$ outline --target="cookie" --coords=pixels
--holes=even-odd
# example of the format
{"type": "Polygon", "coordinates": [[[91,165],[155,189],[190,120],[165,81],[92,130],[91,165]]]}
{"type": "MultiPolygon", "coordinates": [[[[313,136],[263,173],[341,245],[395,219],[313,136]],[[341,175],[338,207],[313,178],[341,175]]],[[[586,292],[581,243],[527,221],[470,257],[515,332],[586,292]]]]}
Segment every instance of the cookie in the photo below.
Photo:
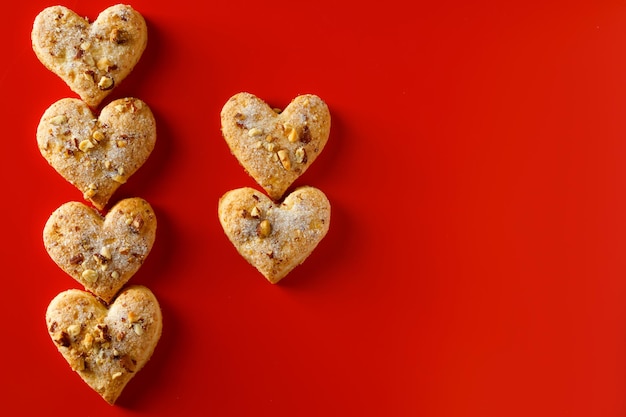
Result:
{"type": "Polygon", "coordinates": [[[129,198],[120,201],[103,217],[98,211],[79,202],[69,202],[62,205],[51,214],[44,227],[43,240],[45,248],[52,260],[64,271],[84,286],[86,290],[109,302],[116,294],[139,269],[151,250],[155,239],[157,223],[155,214],[149,203],[140,198],[129,198]]]}
{"type": "Polygon", "coordinates": [[[286,276],[290,271],[306,259],[328,232],[331,210],[329,201],[322,191],[305,185],[296,189],[279,204],[272,201],[264,194],[251,188],[243,188],[232,190],[224,194],[219,201],[218,216],[225,233],[242,257],[255,267],[270,283],[276,283],[286,276]]]}
{"type": "Polygon", "coordinates": [[[122,291],[111,305],[107,307],[91,294],[77,289],[70,289],[59,294],[52,300],[47,309],[45,318],[48,331],[53,342],[74,371],[109,404],[114,404],[130,380],[141,370],[151,357],[162,333],[162,315],[158,301],[154,295],[148,288],[141,286],[130,286],[122,291]]]}
{"type": "Polygon", "coordinates": [[[235,95],[223,106],[221,113],[221,127],[223,136],[233,154],[248,173],[267,193],[273,200],[279,200],[294,181],[305,172],[318,156],[328,141],[331,121],[327,105],[316,95],[302,95],[297,97],[281,112],[273,109],[263,101],[250,93],[243,92],[235,95]]]}
{"type": "Polygon", "coordinates": [[[118,4],[103,10],[93,24],[64,6],[47,7],[36,16],[31,33],[32,47],[36,55],[43,65],[62,79],[85,102],[92,107],[97,107],[101,102],[133,69],[139,60],[147,45],[147,28],[144,18],[129,5],[118,4]]]}
{"type": "Polygon", "coordinates": [[[111,197],[119,187],[127,181],[145,162],[154,148],[156,140],[156,126],[154,117],[148,105],[136,98],[124,98],[113,101],[102,109],[101,114],[97,118],[88,106],[79,99],[65,98],[56,102],[45,111],[39,123],[36,134],[38,147],[42,155],[57,172],[81,191],[84,198],[101,210],[105,207],[111,197]]]}

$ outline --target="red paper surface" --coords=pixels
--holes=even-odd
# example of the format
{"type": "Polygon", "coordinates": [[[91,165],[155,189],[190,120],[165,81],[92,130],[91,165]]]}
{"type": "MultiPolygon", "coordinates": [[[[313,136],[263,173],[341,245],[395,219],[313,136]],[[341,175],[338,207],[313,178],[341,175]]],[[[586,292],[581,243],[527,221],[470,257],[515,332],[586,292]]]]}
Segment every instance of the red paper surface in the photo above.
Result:
{"type": "MultiPolygon", "coordinates": [[[[3,415],[174,416],[532,416],[609,417],[626,415],[626,3],[619,1],[438,2],[398,0],[370,4],[323,0],[315,2],[173,2],[137,0],[131,3],[148,21],[149,45],[132,74],[104,101],[135,95],[151,106],[157,121],[157,146],[145,164],[112,198],[141,197],[153,204],[159,223],[153,251],[131,282],[149,287],[161,302],[164,332],[152,359],[129,384],[115,406],[109,406],[70,369],[47,334],[43,315],[54,295],[79,285],[50,261],[40,237],[49,214],[66,201],[82,201],[82,194],[57,174],[39,154],[34,136],[41,115],[55,100],[76,95],[38,61],[30,46],[30,31],[37,12],[54,3],[25,1],[7,5],[2,26],[1,109],[3,147],[0,166],[4,198],[0,206],[2,274],[2,372],[0,407],[3,415]],[[217,217],[217,200],[229,189],[257,185],[242,169],[221,138],[219,112],[228,98],[239,91],[249,91],[277,107],[284,107],[298,94],[315,93],[327,102],[332,116],[331,136],[321,156],[294,185],[312,185],[324,191],[333,205],[330,231],[311,256],[277,285],[271,285],[238,254],[223,233],[217,217]]],[[[63,4],[92,20],[111,3],[74,1],[63,4]]]]}

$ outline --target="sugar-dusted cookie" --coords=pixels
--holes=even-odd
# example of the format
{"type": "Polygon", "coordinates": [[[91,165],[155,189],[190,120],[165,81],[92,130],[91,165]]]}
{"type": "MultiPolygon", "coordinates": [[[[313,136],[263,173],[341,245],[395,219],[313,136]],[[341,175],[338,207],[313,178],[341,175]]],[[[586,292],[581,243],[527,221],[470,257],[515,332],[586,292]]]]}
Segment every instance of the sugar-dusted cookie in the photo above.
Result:
{"type": "Polygon", "coordinates": [[[48,306],[45,318],[49,334],[58,349],[70,366],[86,383],[109,403],[114,404],[129,381],[138,373],[151,357],[162,333],[162,315],[158,301],[154,295],[148,288],[141,286],[130,286],[122,291],[110,306],[106,306],[91,294],[77,289],[71,289],[58,294],[48,306]]]}
{"type": "Polygon", "coordinates": [[[329,229],[331,208],[329,201],[322,191],[305,185],[296,189],[279,204],[272,201],[264,194],[251,188],[242,188],[229,191],[221,197],[218,207],[218,216],[225,233],[240,254],[272,283],[276,283],[306,259],[324,237],[329,229]]]}
{"type": "Polygon", "coordinates": [[[44,66],[64,80],[73,92],[77,93],[90,107],[95,107],[132,71],[147,46],[147,26],[142,15],[128,5],[118,4],[105,9],[92,24],[64,6],[51,6],[40,12],[34,20],[31,36],[33,50],[44,66]]]}
{"type": "Polygon", "coordinates": [[[113,101],[101,110],[99,117],[95,116],[87,105],[79,99],[66,98],[58,101],[49,107],[42,116],[36,132],[38,146],[42,155],[55,170],[83,193],[83,197],[99,209],[103,209],[113,194],[134,173],[144,164],[154,148],[156,140],[156,126],[154,117],[147,104],[137,98],[124,98],[113,101]]]}
{"type": "Polygon", "coordinates": [[[52,259],[60,268],[84,286],[83,287],[108,303],[142,265],[151,250],[155,239],[157,223],[155,214],[149,203],[140,198],[130,198],[119,201],[103,218],[95,209],[78,202],[69,202],[62,205],[51,214],[44,227],[43,238],[45,248],[52,259]]]}
{"type": "Polygon", "coordinates": [[[232,153],[238,160],[242,166],[268,194],[274,200],[280,199],[291,184],[306,171],[323,149],[329,137],[331,120],[327,105],[316,95],[302,95],[297,97],[281,112],[273,109],[259,98],[249,93],[242,92],[231,97],[223,107],[221,114],[221,125],[222,133],[232,153]]]}

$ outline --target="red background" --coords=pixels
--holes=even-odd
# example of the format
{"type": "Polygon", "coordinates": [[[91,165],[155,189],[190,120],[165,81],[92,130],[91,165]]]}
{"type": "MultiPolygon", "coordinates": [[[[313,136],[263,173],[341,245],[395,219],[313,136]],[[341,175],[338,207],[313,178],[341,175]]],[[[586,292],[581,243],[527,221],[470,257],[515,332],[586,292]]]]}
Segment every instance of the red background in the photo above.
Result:
{"type": "MultiPolygon", "coordinates": [[[[2,135],[0,170],[5,196],[0,206],[2,277],[2,374],[0,407],[6,415],[164,416],[183,415],[246,416],[626,416],[626,1],[390,1],[374,3],[331,1],[209,2],[138,0],[131,3],[148,20],[149,44],[136,69],[106,100],[133,95],[149,104],[157,119],[157,147],[147,162],[113,198],[144,197],[156,209],[159,225],[154,250],[131,282],[148,286],[161,301],[165,331],[149,364],[130,382],[114,408],[106,404],[71,371],[50,340],[44,322],[45,309],[56,293],[79,286],[50,261],[40,237],[49,214],[64,202],[81,199],[81,194],[55,172],[38,153],[34,132],[45,109],[60,98],[76,96],[38,61],[30,47],[30,29],[37,13],[54,2],[20,1],[4,9],[0,74],[2,135]],[[306,262],[273,286],[237,254],[217,222],[217,201],[228,189],[257,185],[242,171],[220,135],[219,111],[228,98],[241,90],[253,93],[280,108],[298,94],[315,93],[327,101],[333,118],[328,147],[297,184],[313,185],[327,193],[333,208],[330,232],[306,262]]],[[[111,3],[71,1],[63,4],[92,20],[111,3]]]]}

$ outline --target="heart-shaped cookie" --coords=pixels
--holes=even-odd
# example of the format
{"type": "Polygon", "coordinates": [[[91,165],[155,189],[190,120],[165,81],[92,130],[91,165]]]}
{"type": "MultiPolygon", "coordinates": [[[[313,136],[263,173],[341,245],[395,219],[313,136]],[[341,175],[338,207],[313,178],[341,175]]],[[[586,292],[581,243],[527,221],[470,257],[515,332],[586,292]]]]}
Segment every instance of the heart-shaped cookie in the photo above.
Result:
{"type": "Polygon", "coordinates": [[[129,5],[118,4],[104,10],[92,24],[64,6],[54,6],[46,8],[37,15],[34,21],[31,36],[33,50],[43,65],[64,80],[71,90],[78,94],[89,106],[95,107],[132,71],[145,49],[147,42],[147,28],[144,18],[129,5]]]}
{"type": "Polygon", "coordinates": [[[81,191],[84,198],[102,211],[116,190],[143,165],[154,148],[156,140],[156,126],[154,117],[148,105],[136,98],[124,98],[116,100],[104,107],[97,118],[86,104],[79,99],[65,98],[56,102],[44,112],[37,129],[37,142],[41,154],[57,172],[81,191]]]}
{"type": "Polygon", "coordinates": [[[297,97],[281,112],[273,109],[259,98],[249,93],[242,92],[235,95],[227,101],[221,112],[221,125],[222,133],[232,153],[238,160],[242,166],[268,194],[274,200],[280,199],[291,184],[308,169],[323,149],[328,139],[330,131],[330,115],[327,105],[316,95],[302,95],[297,97]]]}
{"type": "Polygon", "coordinates": [[[225,233],[240,254],[272,283],[276,283],[307,258],[328,232],[330,221],[330,203],[322,191],[305,185],[296,189],[279,204],[272,201],[262,193],[251,188],[240,188],[225,193],[219,201],[218,216],[225,233]]]}
{"type": "Polygon", "coordinates": [[[148,288],[141,286],[130,286],[122,291],[108,308],[95,298],[92,294],[76,289],[71,289],[58,294],[49,304],[46,314],[46,322],[49,334],[61,354],[86,383],[109,403],[113,405],[127,384],[148,361],[152,355],[162,333],[162,315],[157,299],[148,288]]]}
{"type": "Polygon", "coordinates": [[[84,286],[83,287],[108,303],[142,265],[151,250],[155,239],[157,223],[155,214],[149,203],[140,198],[129,198],[120,201],[103,217],[94,209],[79,202],[69,202],[62,205],[51,214],[44,227],[43,234],[44,245],[52,260],[63,270],[84,286]]]}

